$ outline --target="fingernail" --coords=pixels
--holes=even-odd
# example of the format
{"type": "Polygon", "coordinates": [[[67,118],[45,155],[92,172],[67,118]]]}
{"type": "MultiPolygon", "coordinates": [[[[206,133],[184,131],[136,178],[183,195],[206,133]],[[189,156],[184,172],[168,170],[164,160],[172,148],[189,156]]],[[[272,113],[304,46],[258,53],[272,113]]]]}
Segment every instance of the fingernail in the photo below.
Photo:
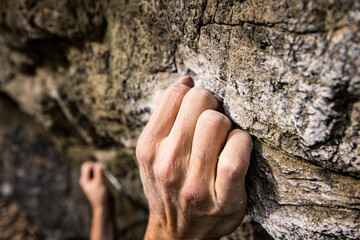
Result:
{"type": "Polygon", "coordinates": [[[189,76],[184,76],[186,77],[183,77],[177,82],[183,84],[191,88],[194,87],[194,83],[193,79],[189,76]]]}

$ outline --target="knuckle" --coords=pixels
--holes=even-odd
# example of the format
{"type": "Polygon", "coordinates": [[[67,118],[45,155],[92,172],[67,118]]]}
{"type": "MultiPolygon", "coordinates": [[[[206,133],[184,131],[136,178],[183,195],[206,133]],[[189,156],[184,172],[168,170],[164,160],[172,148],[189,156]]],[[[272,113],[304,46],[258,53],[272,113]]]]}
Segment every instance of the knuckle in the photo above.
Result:
{"type": "Polygon", "coordinates": [[[165,156],[162,157],[160,161],[156,162],[155,166],[154,167],[154,172],[155,176],[158,180],[164,184],[170,184],[176,181],[176,178],[177,174],[175,173],[178,169],[177,164],[177,157],[174,151],[167,151],[165,156]]]}
{"type": "Polygon", "coordinates": [[[156,105],[158,106],[162,104],[163,103],[167,103],[168,100],[175,97],[177,99],[182,99],[187,93],[190,89],[191,88],[181,83],[175,83],[165,90],[159,93],[159,94],[156,98],[156,105]]]}
{"type": "Polygon", "coordinates": [[[190,89],[189,87],[181,83],[176,83],[172,85],[171,86],[168,92],[167,93],[168,96],[171,97],[172,97],[174,93],[177,94],[184,96],[190,89]]]}
{"type": "Polygon", "coordinates": [[[139,162],[148,162],[150,158],[150,155],[148,151],[146,151],[146,150],[143,146],[138,144],[136,147],[136,158],[138,161],[139,162]]]}
{"type": "Polygon", "coordinates": [[[219,168],[218,170],[221,175],[226,176],[230,179],[235,180],[240,178],[246,175],[247,168],[246,167],[244,163],[243,165],[243,161],[239,160],[237,161],[233,159],[226,159],[217,167],[219,168]]]}
{"type": "Polygon", "coordinates": [[[213,128],[225,127],[229,129],[231,128],[231,122],[229,118],[225,115],[217,111],[213,110],[205,110],[200,116],[199,118],[200,124],[209,126],[213,128]]]}
{"type": "Polygon", "coordinates": [[[154,167],[154,173],[157,180],[166,185],[168,185],[173,182],[173,178],[172,171],[170,164],[164,164],[159,166],[154,167]]]}
{"type": "Polygon", "coordinates": [[[219,173],[225,175],[231,180],[239,179],[242,174],[242,171],[238,168],[236,166],[232,166],[228,165],[230,166],[223,166],[218,170],[222,173],[219,173]]]}
{"type": "Polygon", "coordinates": [[[163,166],[156,166],[154,169],[154,173],[156,178],[162,182],[165,183],[169,181],[170,173],[170,168],[167,166],[161,165],[163,166]]]}
{"type": "Polygon", "coordinates": [[[135,152],[137,161],[140,162],[148,162],[152,160],[153,156],[154,149],[153,148],[153,140],[147,133],[146,126],[143,132],[139,138],[137,143],[135,152]]]}
{"type": "Polygon", "coordinates": [[[185,184],[181,191],[181,196],[184,201],[189,204],[194,205],[202,200],[201,193],[201,189],[196,185],[198,184],[185,184]]]}
{"type": "Polygon", "coordinates": [[[234,129],[229,133],[229,137],[234,136],[232,135],[237,135],[238,138],[240,142],[244,145],[249,149],[252,150],[253,148],[253,142],[251,136],[248,132],[238,129],[234,129]]]}
{"type": "Polygon", "coordinates": [[[216,108],[218,105],[217,101],[211,92],[207,91],[207,90],[195,87],[191,89],[190,89],[186,96],[185,95],[185,100],[190,102],[192,104],[196,103],[199,104],[209,104],[211,107],[216,108]]]}

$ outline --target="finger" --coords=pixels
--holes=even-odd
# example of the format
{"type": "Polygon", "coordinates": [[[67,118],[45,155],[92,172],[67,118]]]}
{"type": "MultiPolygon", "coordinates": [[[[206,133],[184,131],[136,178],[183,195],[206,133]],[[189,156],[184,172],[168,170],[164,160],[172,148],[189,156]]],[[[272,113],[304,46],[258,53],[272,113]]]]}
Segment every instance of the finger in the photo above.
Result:
{"type": "Polygon", "coordinates": [[[82,182],[86,182],[90,180],[92,178],[91,173],[92,175],[93,162],[88,162],[90,161],[83,163],[81,167],[81,172],[80,183],[82,182]]]}
{"type": "Polygon", "coordinates": [[[103,167],[101,163],[95,163],[94,166],[93,170],[94,174],[94,180],[98,181],[102,181],[103,173],[103,167]]]}
{"type": "Polygon", "coordinates": [[[139,163],[140,169],[144,170],[146,174],[150,172],[147,169],[152,162],[154,158],[156,146],[160,141],[168,135],[172,127],[177,115],[183,99],[185,95],[194,85],[193,81],[191,77],[184,77],[167,89],[159,101],[158,107],[152,115],[148,123],[145,127],[140,137],[139,137],[136,149],[136,156],[139,163]]]}
{"type": "Polygon", "coordinates": [[[166,137],[169,133],[175,120],[183,99],[185,95],[194,85],[193,81],[191,77],[183,77],[177,82],[168,88],[161,97],[158,102],[157,108],[151,117],[147,125],[144,130],[144,132],[151,130],[153,138],[162,138],[166,137]]]}
{"type": "Polygon", "coordinates": [[[205,184],[209,189],[207,190],[214,189],[215,180],[218,157],[225,143],[228,134],[232,126],[230,119],[220,112],[212,110],[205,110],[200,116],[197,122],[196,128],[195,130],[189,165],[189,176],[190,181],[195,181],[201,184],[205,184]]]}
{"type": "MultiPolygon", "coordinates": [[[[190,88],[194,87],[194,83],[193,79],[189,76],[185,76],[181,78],[174,84],[178,83],[183,84],[189,87],[190,88]]],[[[164,91],[158,96],[156,101],[156,105],[159,106],[167,92],[166,90],[164,91]]]]}
{"type": "Polygon", "coordinates": [[[219,203],[228,204],[238,200],[246,198],[245,182],[245,178],[248,167],[250,162],[251,152],[253,147],[252,140],[250,136],[247,132],[237,129],[233,129],[229,134],[225,145],[223,150],[220,155],[217,167],[217,173],[215,185],[215,189],[219,203]]]}
{"type": "Polygon", "coordinates": [[[199,117],[205,110],[210,109],[214,110],[218,109],[219,105],[218,101],[216,99],[209,91],[195,87],[190,90],[186,95],[182,103],[177,117],[175,121],[168,138],[169,142],[175,143],[181,151],[178,155],[185,155],[190,156],[190,150],[191,150],[194,133],[197,121],[199,117]]]}

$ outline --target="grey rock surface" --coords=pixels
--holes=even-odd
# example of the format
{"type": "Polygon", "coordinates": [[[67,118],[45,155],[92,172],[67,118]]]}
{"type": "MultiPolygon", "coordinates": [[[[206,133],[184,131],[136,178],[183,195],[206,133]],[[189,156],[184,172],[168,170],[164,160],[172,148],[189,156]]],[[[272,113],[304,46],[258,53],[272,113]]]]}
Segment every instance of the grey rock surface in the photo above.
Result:
{"type": "Polygon", "coordinates": [[[155,106],[155,99],[159,92],[183,74],[192,74],[197,86],[205,88],[223,97],[225,111],[238,126],[248,131],[254,136],[255,144],[254,158],[247,178],[249,197],[249,213],[276,239],[358,239],[360,235],[360,77],[358,70],[360,63],[360,1],[312,1],[213,0],[189,1],[131,1],[119,0],[97,1],[46,0],[42,1],[21,0],[6,0],[0,2],[0,91],[11,97],[23,112],[29,115],[41,126],[60,140],[63,151],[74,163],[91,157],[105,162],[126,188],[129,197],[138,203],[146,205],[138,175],[134,152],[137,138],[155,106]]]}

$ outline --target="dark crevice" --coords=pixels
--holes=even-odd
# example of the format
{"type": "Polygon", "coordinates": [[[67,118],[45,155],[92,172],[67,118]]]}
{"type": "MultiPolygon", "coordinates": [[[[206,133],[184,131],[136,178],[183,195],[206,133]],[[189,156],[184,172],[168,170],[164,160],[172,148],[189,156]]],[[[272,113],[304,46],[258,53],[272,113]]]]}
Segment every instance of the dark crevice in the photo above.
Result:
{"type": "Polygon", "coordinates": [[[306,158],[300,157],[294,153],[290,152],[286,149],[283,149],[278,146],[275,146],[274,143],[270,142],[267,139],[261,138],[258,139],[265,143],[266,143],[267,146],[287,157],[290,158],[296,159],[298,161],[313,165],[320,168],[323,168],[324,174],[325,174],[329,173],[336,174],[346,177],[350,177],[356,179],[360,179],[360,176],[351,174],[350,173],[341,171],[337,169],[333,169],[328,166],[324,165],[317,161],[312,161],[311,158],[306,158]]]}

